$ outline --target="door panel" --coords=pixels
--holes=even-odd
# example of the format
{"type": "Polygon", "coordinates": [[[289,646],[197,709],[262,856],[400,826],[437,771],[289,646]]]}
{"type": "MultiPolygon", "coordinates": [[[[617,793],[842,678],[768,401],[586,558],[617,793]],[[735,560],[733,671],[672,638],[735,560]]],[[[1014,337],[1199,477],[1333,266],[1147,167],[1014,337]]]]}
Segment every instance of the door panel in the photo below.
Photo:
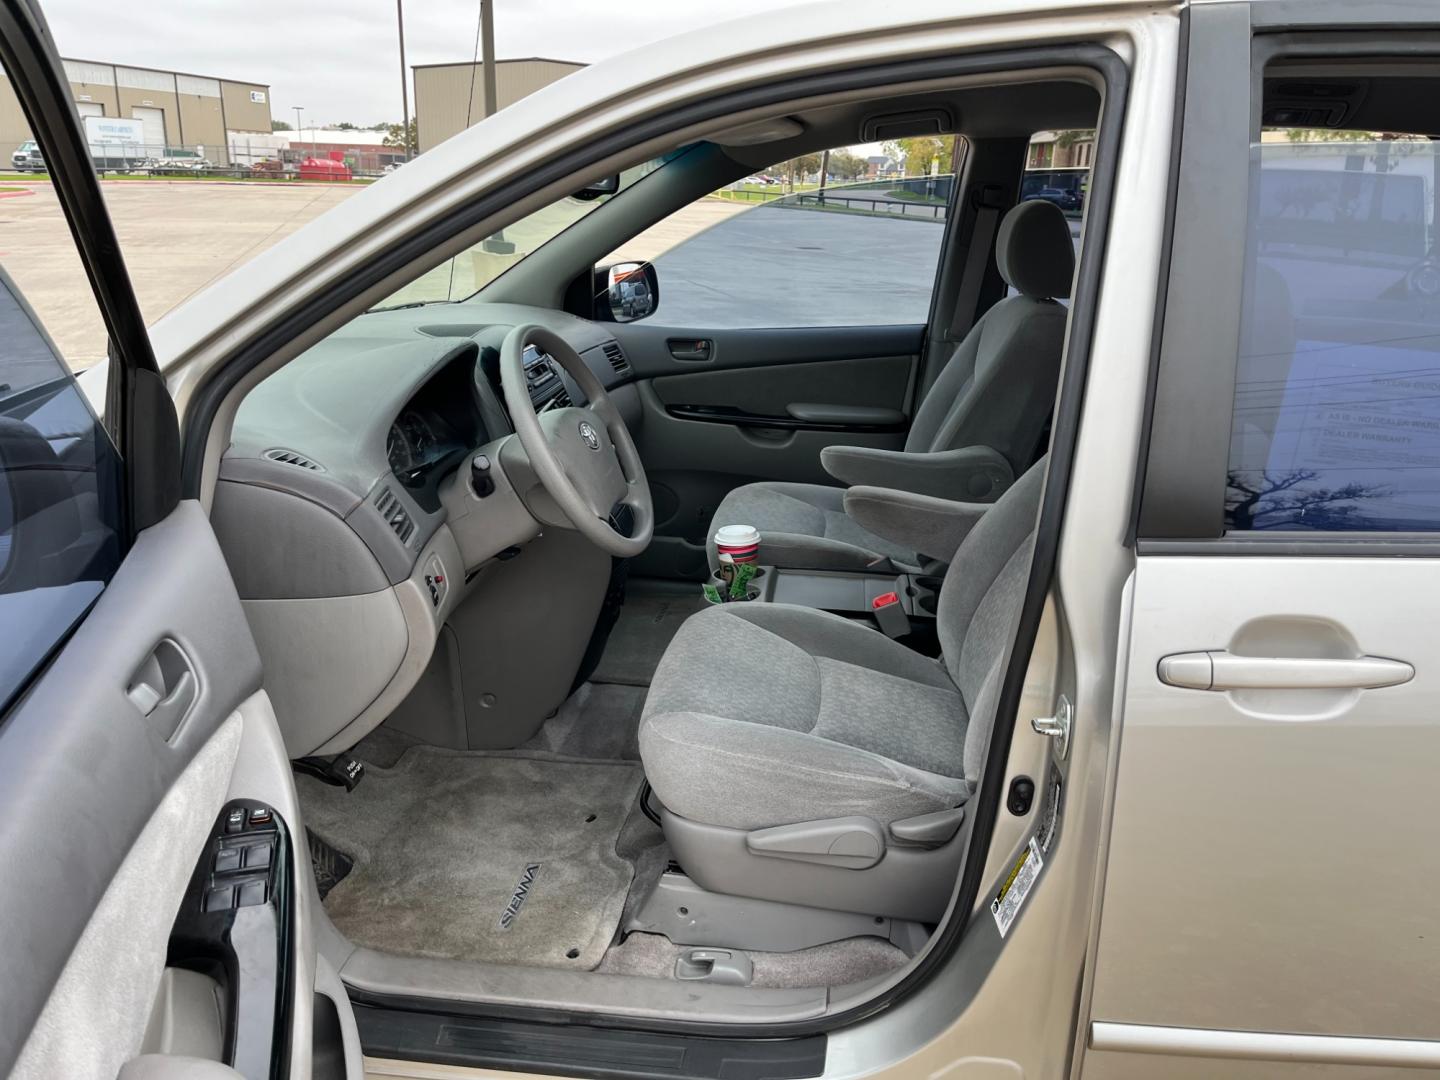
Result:
{"type": "MultiPolygon", "coordinates": [[[[1431,1004],[1440,993],[1440,908],[1430,902],[1440,882],[1440,855],[1432,836],[1440,798],[1432,773],[1440,757],[1439,680],[1430,646],[1434,596],[1440,595],[1440,560],[1150,556],[1138,560],[1126,705],[1092,1006],[1093,1021],[1174,1028],[1440,1040],[1440,1023],[1431,1004]],[[1381,688],[1196,690],[1162,683],[1161,658],[1200,649],[1284,659],[1382,657],[1414,664],[1413,680],[1381,688]]],[[[1130,1075],[1091,1058],[1086,1076],[1130,1075]]],[[[1317,1061],[1344,1048],[1321,1045],[1317,1061]]],[[[1166,1069],[1147,1055],[1153,1075],[1166,1069]]]]}
{"type": "Polygon", "coordinates": [[[665,576],[692,576],[705,573],[703,542],[717,504],[734,487],[757,480],[834,484],[820,464],[820,450],[835,444],[902,450],[909,419],[923,326],[713,330],[679,330],[636,323],[614,327],[638,380],[641,420],[635,434],[656,504],[656,541],[640,561],[637,572],[665,576]],[[818,410],[819,421],[796,418],[789,407],[803,404],[832,408],[818,410]],[[699,342],[707,342],[704,359],[677,359],[699,342]]]}
{"type": "MultiPolygon", "coordinates": [[[[228,791],[243,728],[236,712],[261,689],[261,664],[220,549],[198,503],[186,502],[161,523],[142,533],[90,614],[0,727],[0,791],[5,792],[6,825],[0,832],[0,860],[26,873],[0,875],[0,954],[6,957],[5,1007],[0,1010],[0,1070],[19,1059],[21,1076],[109,1076],[139,1048],[165,959],[170,928],[212,821],[228,791]],[[199,693],[171,737],[165,739],[127,693],[157,641],[174,641],[191,663],[199,693]]],[[[282,759],[278,776],[288,785],[289,771],[282,759]]]]}

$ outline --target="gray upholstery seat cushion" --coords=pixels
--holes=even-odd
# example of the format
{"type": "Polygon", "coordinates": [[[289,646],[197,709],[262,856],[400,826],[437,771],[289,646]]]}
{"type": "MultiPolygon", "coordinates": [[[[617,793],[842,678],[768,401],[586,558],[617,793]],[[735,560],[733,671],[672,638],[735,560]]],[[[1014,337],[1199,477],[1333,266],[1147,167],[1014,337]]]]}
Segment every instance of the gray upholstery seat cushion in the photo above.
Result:
{"type": "Polygon", "coordinates": [[[792,483],[756,483],[732,490],[719,505],[714,516],[716,528],[724,524],[750,524],[761,532],[760,563],[767,565],[824,570],[879,570],[894,567],[918,568],[918,555],[857,525],[843,510],[844,488],[792,483]]]}
{"type": "Polygon", "coordinates": [[[705,823],[745,829],[861,814],[885,823],[958,805],[971,791],[963,776],[966,715],[963,699],[944,668],[866,627],[825,612],[779,604],[737,604],[707,609],[688,620],[668,649],[652,683],[640,727],[641,752],[651,784],[670,812],[705,823]]]}

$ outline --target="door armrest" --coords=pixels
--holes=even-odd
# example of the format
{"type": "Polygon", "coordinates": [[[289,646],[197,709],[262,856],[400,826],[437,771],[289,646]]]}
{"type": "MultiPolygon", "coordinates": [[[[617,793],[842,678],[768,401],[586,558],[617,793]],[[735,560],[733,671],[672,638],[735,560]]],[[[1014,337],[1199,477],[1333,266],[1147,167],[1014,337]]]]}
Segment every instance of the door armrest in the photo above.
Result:
{"type": "Polygon", "coordinates": [[[878,487],[856,486],[846,491],[843,498],[844,509],[849,517],[864,529],[925,556],[945,562],[951,562],[959,546],[992,504],[956,501],[878,487]]]}
{"type": "Polygon", "coordinates": [[[917,453],[848,446],[830,446],[821,450],[821,464],[830,475],[848,486],[857,485],[884,488],[962,502],[991,502],[1015,481],[1008,461],[995,450],[984,446],[973,446],[932,453],[917,453]]]}

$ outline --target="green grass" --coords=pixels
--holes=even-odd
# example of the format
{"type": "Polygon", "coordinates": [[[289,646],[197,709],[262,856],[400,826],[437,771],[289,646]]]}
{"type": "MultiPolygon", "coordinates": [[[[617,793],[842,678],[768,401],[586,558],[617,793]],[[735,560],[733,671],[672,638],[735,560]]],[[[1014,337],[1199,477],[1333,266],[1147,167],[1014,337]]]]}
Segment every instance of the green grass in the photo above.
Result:
{"type": "Polygon", "coordinates": [[[0,173],[0,181],[7,181],[22,180],[26,181],[35,180],[49,180],[48,174],[42,173],[0,173]]]}
{"type": "Polygon", "coordinates": [[[0,184],[0,193],[11,193],[29,190],[29,189],[23,187],[11,185],[6,185],[0,184]]]}
{"type": "Polygon", "coordinates": [[[926,194],[922,192],[902,188],[889,190],[887,194],[890,198],[908,202],[935,205],[947,205],[946,199],[926,194]]]}

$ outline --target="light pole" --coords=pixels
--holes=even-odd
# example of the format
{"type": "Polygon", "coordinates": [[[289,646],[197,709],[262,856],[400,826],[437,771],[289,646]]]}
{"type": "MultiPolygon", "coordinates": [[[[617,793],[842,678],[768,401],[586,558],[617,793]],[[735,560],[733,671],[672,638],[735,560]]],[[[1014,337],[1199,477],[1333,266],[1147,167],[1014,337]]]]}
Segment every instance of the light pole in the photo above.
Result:
{"type": "Polygon", "coordinates": [[[410,137],[408,102],[408,78],[406,66],[403,21],[403,0],[396,0],[400,67],[402,86],[402,137],[405,161],[409,161],[412,155],[410,137]]]}
{"type": "Polygon", "coordinates": [[[494,40],[493,5],[494,0],[481,0],[481,53],[483,64],[485,104],[484,116],[488,118],[497,110],[496,98],[497,93],[494,40]]]}
{"type": "Polygon", "coordinates": [[[298,107],[292,107],[296,114],[296,138],[301,139],[302,124],[301,123],[301,114],[304,107],[298,107]]]}

